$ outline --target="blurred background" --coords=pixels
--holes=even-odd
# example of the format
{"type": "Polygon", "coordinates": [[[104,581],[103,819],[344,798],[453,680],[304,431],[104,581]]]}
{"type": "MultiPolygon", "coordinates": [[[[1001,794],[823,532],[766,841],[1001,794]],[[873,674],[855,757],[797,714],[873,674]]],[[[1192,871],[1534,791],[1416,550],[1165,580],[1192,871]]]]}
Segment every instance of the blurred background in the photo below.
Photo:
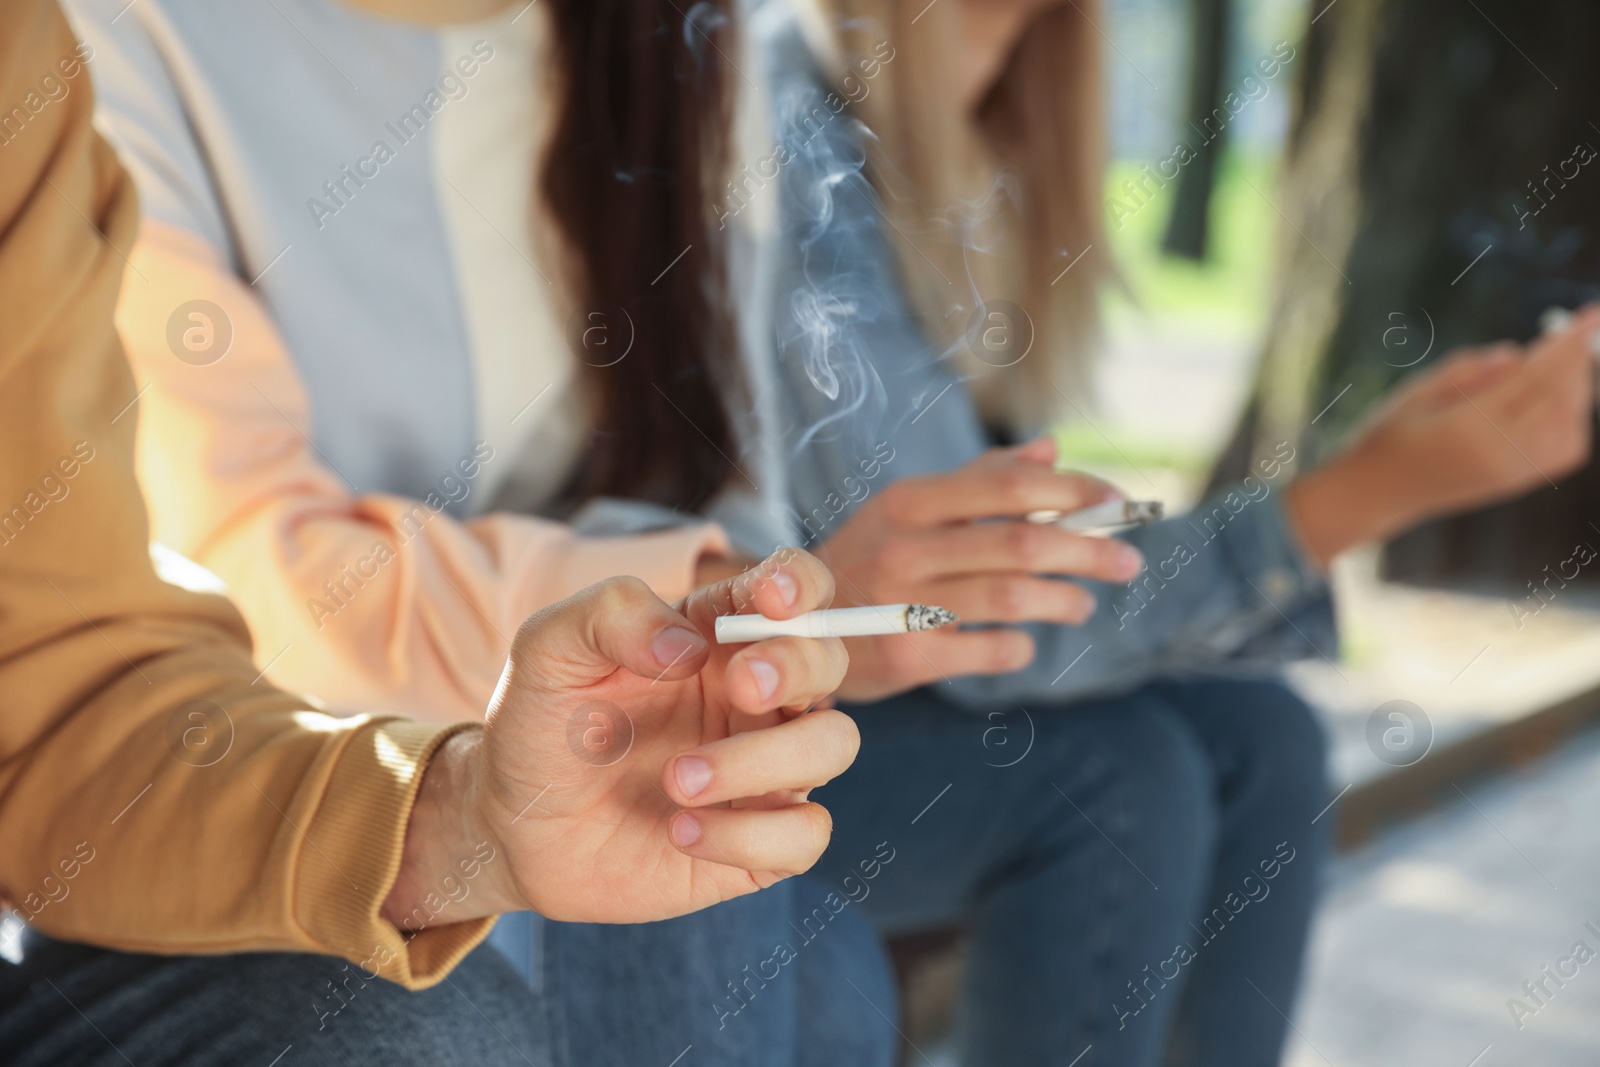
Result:
{"type": "MultiPolygon", "coordinates": [[[[1297,440],[1303,463],[1336,447],[1380,391],[1454,345],[1534,335],[1541,309],[1595,299],[1600,272],[1588,236],[1600,221],[1600,178],[1575,161],[1600,143],[1591,42],[1600,39],[1600,13],[1593,4],[1447,0],[1108,0],[1104,20],[1113,161],[1106,193],[1109,234],[1126,286],[1111,302],[1096,404],[1059,429],[1064,455],[1140,497],[1159,497],[1178,509],[1276,440],[1297,440]],[[1196,123],[1233,92],[1237,108],[1203,155],[1162,187],[1138,181],[1184,142],[1197,146],[1217,128],[1196,123]],[[1262,57],[1283,61],[1277,77],[1261,76],[1262,57]]],[[[1575,546],[1600,543],[1594,467],[1554,488],[1342,560],[1337,571],[1343,647],[1292,669],[1294,682],[1323,713],[1333,742],[1331,795],[1341,854],[1332,869],[1286,1061],[1295,1066],[1593,1064],[1600,1044],[1600,963],[1558,983],[1543,977],[1582,942],[1599,951],[1600,837],[1600,735],[1591,730],[1600,705],[1600,564],[1574,568],[1575,546]]],[[[921,993],[937,1000],[936,972],[922,979],[921,993]]]]}

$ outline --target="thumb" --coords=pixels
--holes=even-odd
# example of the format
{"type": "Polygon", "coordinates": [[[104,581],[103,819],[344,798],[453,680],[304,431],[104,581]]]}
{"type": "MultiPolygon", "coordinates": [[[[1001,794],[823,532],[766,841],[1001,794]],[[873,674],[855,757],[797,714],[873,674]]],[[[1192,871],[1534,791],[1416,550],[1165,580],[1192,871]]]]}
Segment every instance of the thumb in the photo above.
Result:
{"type": "Polygon", "coordinates": [[[647,679],[679,680],[696,674],[706,662],[710,644],[697,628],[657,597],[643,581],[630,576],[605,580],[532,615],[521,625],[511,647],[508,670],[510,683],[521,687],[553,691],[585,687],[602,681],[621,669],[647,679]]]}

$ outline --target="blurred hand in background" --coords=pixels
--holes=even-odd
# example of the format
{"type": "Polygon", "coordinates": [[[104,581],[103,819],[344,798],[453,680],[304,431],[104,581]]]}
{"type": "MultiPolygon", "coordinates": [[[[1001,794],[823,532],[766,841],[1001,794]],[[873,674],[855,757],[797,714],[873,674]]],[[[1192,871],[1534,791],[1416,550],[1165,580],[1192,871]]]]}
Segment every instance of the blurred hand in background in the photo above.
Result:
{"type": "Polygon", "coordinates": [[[1321,566],[1355,544],[1385,539],[1425,520],[1506,500],[1554,482],[1583,466],[1592,448],[1596,363],[1593,340],[1600,327],[1600,306],[1590,306],[1577,313],[1565,330],[1539,338],[1524,347],[1509,343],[1460,350],[1397,389],[1346,451],[1289,488],[1290,511],[1307,553],[1321,566]]]}

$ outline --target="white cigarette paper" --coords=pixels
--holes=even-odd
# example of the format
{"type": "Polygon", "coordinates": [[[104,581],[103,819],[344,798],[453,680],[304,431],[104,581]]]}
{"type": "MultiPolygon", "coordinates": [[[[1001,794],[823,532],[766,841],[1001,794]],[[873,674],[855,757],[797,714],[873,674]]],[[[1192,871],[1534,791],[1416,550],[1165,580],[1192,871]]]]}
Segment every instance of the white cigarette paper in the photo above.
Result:
{"type": "Polygon", "coordinates": [[[715,621],[715,634],[718,644],[745,643],[783,636],[795,636],[813,638],[869,636],[927,631],[957,621],[957,616],[945,608],[916,604],[892,604],[814,611],[786,620],[774,620],[761,615],[720,615],[715,621]]]}
{"type": "Polygon", "coordinates": [[[1542,312],[1539,318],[1540,333],[1545,334],[1551,334],[1561,332],[1568,328],[1572,319],[1572,314],[1568,309],[1553,305],[1542,312]]]}
{"type": "Polygon", "coordinates": [[[1118,500],[1067,513],[1056,510],[1042,510],[1029,513],[1026,517],[1027,522],[1039,524],[1053,523],[1066,530],[1079,532],[1133,525],[1143,525],[1162,519],[1164,512],[1163,504],[1159,501],[1118,500]]]}
{"type": "MultiPolygon", "coordinates": [[[[1543,311],[1539,318],[1539,326],[1541,334],[1546,336],[1564,331],[1571,326],[1574,316],[1573,312],[1558,306],[1552,306],[1543,311]]],[[[1591,337],[1591,349],[1600,360],[1600,332],[1591,337]]]]}

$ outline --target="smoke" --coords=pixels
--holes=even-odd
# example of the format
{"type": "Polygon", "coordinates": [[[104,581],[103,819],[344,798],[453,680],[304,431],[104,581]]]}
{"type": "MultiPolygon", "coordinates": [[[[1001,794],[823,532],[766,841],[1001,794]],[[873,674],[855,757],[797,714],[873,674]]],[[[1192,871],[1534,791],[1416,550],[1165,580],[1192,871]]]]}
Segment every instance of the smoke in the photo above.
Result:
{"type": "MultiPolygon", "coordinates": [[[[848,100],[797,75],[780,81],[775,96],[788,228],[796,236],[801,280],[782,295],[777,331],[783,358],[797,360],[822,403],[805,405],[815,416],[792,444],[796,454],[818,440],[846,439],[846,445],[862,449],[918,417],[949,385],[944,375],[930,373],[935,364],[962,381],[1012,365],[1018,357],[993,351],[985,339],[996,335],[983,294],[1013,251],[1006,245],[1011,215],[1021,193],[1016,174],[1001,169],[975,197],[951,196],[944,209],[917,225],[914,200],[897,199],[895,190],[912,188],[883,153],[873,153],[874,181],[867,178],[868,150],[877,143],[873,131],[847,110],[848,100]],[[907,246],[911,266],[948,290],[935,295],[932,322],[918,320],[889,242],[896,237],[907,246]],[[914,210],[885,210],[881,195],[899,208],[910,202],[914,210]]],[[[1008,333],[1027,334],[1030,346],[1034,325],[1020,307],[1001,301],[1008,333]]]]}
{"type": "Polygon", "coordinates": [[[886,314],[876,229],[872,187],[864,175],[866,157],[860,141],[869,134],[860,122],[843,114],[845,99],[799,78],[777,89],[775,111],[785,166],[785,209],[796,237],[801,281],[786,294],[786,313],[777,317],[778,342],[786,358],[798,359],[807,380],[827,402],[824,412],[800,434],[792,446],[797,454],[815,440],[842,430],[870,438],[885,416],[888,392],[867,351],[867,334],[886,314]]]}
{"type": "Polygon", "coordinates": [[[698,0],[683,17],[682,34],[684,43],[695,61],[697,69],[703,69],[707,58],[707,46],[714,47],[713,36],[729,22],[727,15],[711,0],[698,0]]]}

